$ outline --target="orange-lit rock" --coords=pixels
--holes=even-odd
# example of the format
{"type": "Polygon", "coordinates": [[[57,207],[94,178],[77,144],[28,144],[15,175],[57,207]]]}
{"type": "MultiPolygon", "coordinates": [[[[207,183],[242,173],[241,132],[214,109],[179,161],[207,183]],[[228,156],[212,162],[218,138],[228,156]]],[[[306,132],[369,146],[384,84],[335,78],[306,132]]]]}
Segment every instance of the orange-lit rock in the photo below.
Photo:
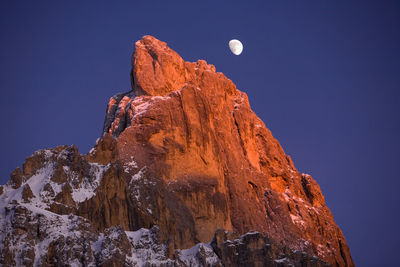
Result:
{"type": "Polygon", "coordinates": [[[56,266],[66,264],[81,266],[137,266],[140,262],[166,266],[203,266],[210,260],[216,266],[301,266],[327,266],[321,259],[335,266],[354,266],[346,241],[324,201],[324,197],[316,181],[309,175],[299,173],[276,139],[251,109],[247,95],[237,89],[233,82],[202,60],[192,63],[186,62],[164,43],[150,36],[146,36],[135,44],[135,51],[132,60],[132,90],[112,97],[108,103],[102,136],[87,155],[80,154],[76,146],[60,146],[56,148],[37,151],[11,173],[9,182],[0,189],[0,265],[8,266],[25,265],[56,266]],[[189,248],[200,242],[209,243],[212,239],[211,245],[199,244],[189,251],[192,258],[179,249],[189,248]]]}
{"type": "Polygon", "coordinates": [[[325,204],[323,196],[318,185],[311,176],[299,173],[276,139],[251,109],[246,94],[238,90],[232,82],[221,73],[215,72],[215,67],[202,60],[194,63],[186,62],[164,43],[150,36],[146,36],[135,44],[135,50],[132,60],[133,67],[132,76],[133,92],[119,95],[110,100],[104,131],[115,136],[119,158],[124,165],[134,161],[137,166],[135,172],[145,169],[152,171],[154,177],[162,181],[167,191],[177,196],[187,209],[194,225],[194,236],[180,237],[182,244],[193,244],[197,240],[208,242],[218,227],[243,234],[251,230],[258,231],[287,246],[312,253],[333,264],[353,266],[353,262],[346,241],[325,204]]]}

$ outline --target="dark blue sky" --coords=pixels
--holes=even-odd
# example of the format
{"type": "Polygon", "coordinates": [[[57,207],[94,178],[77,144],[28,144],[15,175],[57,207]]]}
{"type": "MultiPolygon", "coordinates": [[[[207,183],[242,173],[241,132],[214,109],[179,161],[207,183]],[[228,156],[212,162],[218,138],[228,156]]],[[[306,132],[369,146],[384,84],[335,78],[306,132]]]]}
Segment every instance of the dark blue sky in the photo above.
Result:
{"type": "Polygon", "coordinates": [[[235,82],[239,89],[247,93],[253,109],[260,116],[294,161],[300,172],[310,173],[320,184],[329,206],[346,237],[356,264],[360,266],[395,265],[392,260],[397,258],[399,231],[399,163],[400,109],[399,105],[400,73],[400,5],[398,1],[320,1],[162,1],[130,1],[123,4],[119,1],[36,1],[16,1],[6,0],[0,2],[0,111],[2,122],[0,141],[2,152],[0,163],[0,182],[5,183],[11,171],[37,149],[75,143],[83,153],[87,152],[101,133],[107,100],[112,94],[130,89],[130,60],[134,42],[147,33],[166,42],[186,60],[205,59],[235,82]],[[245,49],[241,56],[232,56],[226,44],[233,38],[241,39],[245,49]]]}

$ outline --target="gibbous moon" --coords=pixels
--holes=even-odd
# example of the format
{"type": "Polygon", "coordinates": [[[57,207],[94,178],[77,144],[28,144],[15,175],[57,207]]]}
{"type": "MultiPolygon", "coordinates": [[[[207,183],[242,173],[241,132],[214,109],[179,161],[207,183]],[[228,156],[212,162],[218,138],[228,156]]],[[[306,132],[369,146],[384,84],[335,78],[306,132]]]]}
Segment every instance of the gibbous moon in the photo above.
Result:
{"type": "Polygon", "coordinates": [[[234,39],[230,41],[229,42],[229,47],[232,53],[236,55],[240,55],[241,54],[243,50],[243,46],[241,42],[238,40],[234,39]]]}

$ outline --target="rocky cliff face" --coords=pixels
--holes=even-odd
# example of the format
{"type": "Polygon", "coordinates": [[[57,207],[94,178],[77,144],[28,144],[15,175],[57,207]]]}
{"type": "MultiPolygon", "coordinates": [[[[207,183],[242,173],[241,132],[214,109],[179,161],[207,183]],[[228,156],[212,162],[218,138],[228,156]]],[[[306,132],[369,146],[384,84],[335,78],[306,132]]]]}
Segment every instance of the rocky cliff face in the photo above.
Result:
{"type": "Polygon", "coordinates": [[[37,152],[24,163],[23,168],[14,170],[8,183],[0,188],[1,262],[5,265],[60,265],[73,259],[77,265],[101,265],[105,266],[142,265],[148,262],[163,266],[218,265],[235,266],[323,266],[327,263],[338,266],[354,266],[349,249],[325,202],[319,186],[311,176],[299,173],[276,139],[251,109],[246,94],[238,90],[234,84],[214,67],[201,60],[194,63],[186,62],[164,43],[150,36],[146,36],[135,44],[135,51],[132,60],[132,90],[111,97],[108,104],[102,137],[87,155],[81,155],[75,147],[61,147],[37,152]]]}

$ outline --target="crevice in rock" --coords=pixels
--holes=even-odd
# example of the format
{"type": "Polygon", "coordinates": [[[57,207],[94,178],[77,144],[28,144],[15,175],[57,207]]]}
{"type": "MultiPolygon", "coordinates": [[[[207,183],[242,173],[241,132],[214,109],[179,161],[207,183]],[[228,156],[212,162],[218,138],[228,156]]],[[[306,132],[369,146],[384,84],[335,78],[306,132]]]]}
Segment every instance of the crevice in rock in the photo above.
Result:
{"type": "Polygon", "coordinates": [[[182,94],[179,94],[179,99],[180,107],[182,111],[184,126],[186,134],[186,139],[187,147],[189,147],[191,134],[190,135],[190,130],[188,120],[188,118],[184,109],[183,103],[182,94]]]}
{"type": "Polygon", "coordinates": [[[341,239],[338,240],[339,242],[340,253],[344,261],[346,266],[348,266],[347,260],[346,257],[346,253],[344,251],[343,246],[341,240],[341,239]]]}
{"type": "Polygon", "coordinates": [[[133,90],[123,93],[117,94],[112,97],[116,102],[108,111],[108,106],[107,104],[106,114],[103,127],[103,135],[107,133],[109,133],[111,127],[113,123],[118,117],[120,113],[120,112],[124,112],[124,116],[120,117],[120,121],[116,130],[112,133],[114,137],[118,137],[126,128],[130,126],[131,122],[131,118],[129,116],[128,111],[131,106],[132,101],[136,95],[133,91],[133,90]],[[126,96],[127,96],[131,99],[123,111],[122,110],[118,108],[120,101],[126,96]]]}
{"type": "Polygon", "coordinates": [[[247,151],[246,151],[244,143],[242,137],[239,127],[239,125],[236,119],[235,113],[233,110],[233,116],[234,122],[236,129],[236,130],[238,134],[241,147],[245,157],[247,158],[247,151]]]}
{"type": "Polygon", "coordinates": [[[301,184],[303,188],[304,192],[306,195],[311,204],[313,204],[313,196],[308,187],[308,182],[305,176],[303,175],[301,175],[301,184]]]}
{"type": "Polygon", "coordinates": [[[254,183],[250,181],[248,181],[248,184],[253,188],[251,189],[256,190],[257,189],[257,185],[254,183]]]}

